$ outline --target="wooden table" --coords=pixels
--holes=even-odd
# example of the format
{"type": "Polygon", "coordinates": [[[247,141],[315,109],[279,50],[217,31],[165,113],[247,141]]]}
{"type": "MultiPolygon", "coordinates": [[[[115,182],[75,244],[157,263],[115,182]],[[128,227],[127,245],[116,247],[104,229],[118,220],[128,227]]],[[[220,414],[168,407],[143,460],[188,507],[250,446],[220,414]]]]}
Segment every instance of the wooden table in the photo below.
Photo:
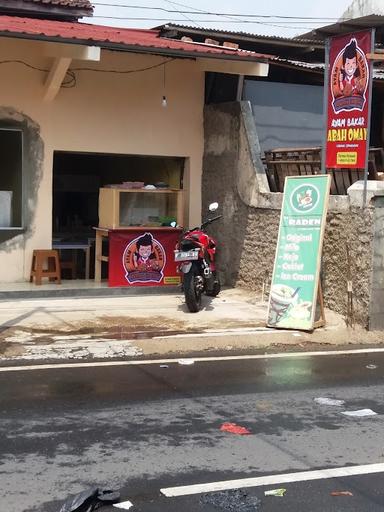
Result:
{"type": "MultiPolygon", "coordinates": [[[[53,249],[61,251],[66,250],[73,250],[71,251],[83,250],[85,254],[85,279],[89,280],[90,276],[90,250],[91,246],[89,242],[88,243],[82,242],[74,242],[56,241],[58,242],[53,242],[52,247],[53,249]]],[[[76,258],[76,252],[74,252],[75,258],[76,258]]]]}
{"type": "Polygon", "coordinates": [[[109,257],[103,255],[102,251],[102,247],[103,239],[108,237],[110,229],[106,228],[94,227],[96,233],[95,244],[95,282],[101,282],[101,268],[102,262],[109,262],[109,257]]]}

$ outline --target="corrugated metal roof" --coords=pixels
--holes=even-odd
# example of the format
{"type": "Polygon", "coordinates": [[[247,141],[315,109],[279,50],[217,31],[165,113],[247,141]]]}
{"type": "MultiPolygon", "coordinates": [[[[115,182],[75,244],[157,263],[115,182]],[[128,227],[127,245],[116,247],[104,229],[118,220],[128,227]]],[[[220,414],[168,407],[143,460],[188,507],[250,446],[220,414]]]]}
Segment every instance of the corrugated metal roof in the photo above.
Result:
{"type": "Polygon", "coordinates": [[[315,29],[301,36],[310,40],[315,40],[324,39],[328,37],[370,28],[382,29],[384,25],[384,16],[379,14],[371,14],[371,15],[353,19],[339,21],[339,22],[315,29]]]}
{"type": "MultiPolygon", "coordinates": [[[[169,30],[194,31],[202,33],[207,33],[208,36],[210,33],[219,35],[219,34],[231,36],[237,36],[251,38],[256,41],[261,39],[263,40],[276,41],[298,43],[312,43],[316,42],[313,38],[309,39],[303,38],[299,36],[293,38],[280,36],[271,36],[241,31],[230,31],[219,29],[192,26],[177,24],[166,24],[156,27],[156,29],[165,30],[169,30]]],[[[321,45],[323,42],[320,37],[318,41],[321,45]]]]}
{"type": "MultiPolygon", "coordinates": [[[[323,73],[324,71],[325,65],[321,63],[311,63],[287,59],[276,58],[272,62],[288,65],[292,67],[304,69],[312,71],[315,71],[323,73]]],[[[379,80],[384,80],[384,69],[378,68],[373,68],[373,78],[379,80]]]]}
{"type": "Polygon", "coordinates": [[[85,44],[93,44],[107,48],[113,47],[128,51],[136,51],[153,49],[159,53],[172,55],[181,54],[194,57],[201,56],[216,58],[222,57],[231,60],[244,60],[251,61],[267,59],[271,56],[250,51],[238,50],[196,43],[192,43],[160,37],[160,30],[120,28],[74,22],[69,22],[24,18],[9,16],[0,16],[0,36],[6,36],[21,37],[29,39],[58,40],[65,42],[81,42],[85,44]]]}

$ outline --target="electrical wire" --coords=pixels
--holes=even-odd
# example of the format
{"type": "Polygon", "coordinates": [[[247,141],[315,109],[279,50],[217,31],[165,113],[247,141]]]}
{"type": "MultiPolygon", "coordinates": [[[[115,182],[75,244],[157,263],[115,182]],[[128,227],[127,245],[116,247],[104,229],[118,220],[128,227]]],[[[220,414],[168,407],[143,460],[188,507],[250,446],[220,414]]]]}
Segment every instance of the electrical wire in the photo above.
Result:
{"type": "MultiPolygon", "coordinates": [[[[159,18],[139,17],[123,17],[109,16],[95,15],[88,17],[93,19],[97,18],[104,19],[109,19],[127,21],[146,21],[159,22],[159,21],[168,23],[173,22],[180,22],[180,19],[159,18]]],[[[318,26],[318,24],[311,26],[295,26],[291,25],[289,26],[281,24],[265,22],[253,20],[236,20],[236,24],[254,24],[264,26],[280,28],[295,29],[301,30],[304,29],[312,30],[318,26]]],[[[199,20],[200,23],[217,23],[219,20],[199,20]]],[[[230,20],[220,20],[220,23],[227,23],[234,24],[234,21],[230,20]]]]}
{"type": "MultiPolygon", "coordinates": [[[[180,21],[180,19],[159,18],[151,17],[118,16],[100,15],[88,15],[83,18],[103,18],[107,19],[128,20],[153,21],[180,21]]],[[[222,23],[256,23],[261,24],[270,25],[270,22],[264,21],[258,21],[255,19],[237,19],[233,20],[218,20],[222,23]]],[[[312,21],[290,21],[274,21],[274,23],[285,23],[304,24],[308,25],[309,24],[318,25],[320,22],[312,21]]],[[[204,19],[198,21],[203,22],[212,22],[216,23],[219,21],[216,19],[204,19]]]]}
{"type": "MultiPolygon", "coordinates": [[[[220,20],[220,23],[253,24],[269,27],[282,28],[301,30],[303,29],[312,30],[318,26],[325,19],[290,17],[277,16],[273,23],[266,21],[259,21],[258,19],[275,19],[274,15],[236,14],[212,13],[198,9],[194,11],[168,10],[164,8],[154,8],[152,9],[162,10],[166,12],[171,12],[186,17],[184,13],[188,13],[199,15],[215,16],[217,19],[206,19],[192,20],[188,17],[187,20],[197,25],[200,23],[216,23],[220,20]],[[242,18],[248,17],[248,20],[242,18]],[[228,19],[220,19],[223,17],[228,19]],[[280,18],[284,21],[279,21],[280,18]]],[[[180,22],[180,18],[171,19],[169,18],[159,18],[147,16],[119,16],[99,15],[89,14],[81,17],[87,19],[102,19],[109,20],[132,21],[165,22],[165,23],[180,22]]],[[[26,16],[26,12],[15,9],[11,13],[24,17],[26,16]]],[[[104,6],[109,7],[115,6],[120,7],[134,7],[121,4],[107,4],[104,6]]],[[[174,2],[169,2],[178,5],[184,5],[174,2]]],[[[139,6],[133,6],[136,8],[142,8],[139,6]]]]}
{"type": "MultiPolygon", "coordinates": [[[[218,21],[223,24],[229,23],[230,24],[252,24],[269,27],[293,29],[301,30],[305,29],[312,30],[320,24],[317,23],[312,26],[296,26],[290,26],[280,23],[292,23],[290,22],[282,22],[276,21],[275,23],[271,23],[264,21],[238,19],[234,20],[211,19],[201,20],[199,18],[198,23],[217,23],[218,21]]],[[[173,22],[180,23],[180,18],[176,18],[172,19],[168,18],[142,17],[114,16],[102,15],[87,15],[82,17],[86,19],[88,24],[91,19],[117,20],[124,21],[137,21],[160,22],[170,23],[173,22]]],[[[11,12],[15,15],[19,15],[23,17],[27,16],[25,12],[15,10],[11,12]]],[[[194,23],[198,24],[195,20],[194,23]]]]}
{"type": "Polygon", "coordinates": [[[82,71],[95,72],[106,73],[127,74],[138,73],[143,72],[157,68],[165,65],[177,59],[175,58],[170,58],[154,65],[143,68],[140,68],[132,70],[119,70],[107,69],[83,68],[71,68],[71,71],[76,72],[82,71]]]}
{"type": "MultiPolygon", "coordinates": [[[[192,9],[196,12],[206,14],[206,12],[200,9],[182,4],[181,4],[177,2],[173,2],[173,4],[183,8],[192,9]]],[[[222,16],[229,19],[237,21],[235,17],[224,14],[222,16]]],[[[179,12],[181,12],[180,10],[179,12]]]]}
{"type": "Polygon", "coordinates": [[[61,85],[62,88],[72,88],[76,87],[77,83],[77,81],[75,73],[71,70],[67,70],[66,75],[67,78],[68,76],[68,79],[64,81],[61,85]]]}
{"type": "Polygon", "coordinates": [[[217,16],[230,16],[234,18],[244,17],[249,18],[265,18],[282,19],[286,20],[290,19],[295,20],[307,20],[320,21],[340,21],[340,18],[330,17],[316,17],[296,16],[274,15],[250,14],[244,14],[220,12],[206,11],[175,2],[168,2],[189,9],[193,9],[193,11],[170,10],[162,7],[153,7],[137,5],[117,4],[112,4],[100,2],[92,2],[93,5],[97,6],[116,7],[133,9],[152,10],[157,10],[170,13],[189,14],[193,14],[197,12],[208,15],[217,16]]]}
{"type": "MultiPolygon", "coordinates": [[[[202,28],[201,25],[192,19],[190,18],[185,14],[180,12],[181,16],[183,16],[187,21],[191,22],[201,28],[202,28]]],[[[163,0],[167,3],[171,5],[177,5],[175,4],[169,0],[163,0]]]]}
{"type": "MultiPolygon", "coordinates": [[[[61,85],[61,88],[71,88],[76,87],[77,81],[75,72],[96,72],[103,73],[126,74],[140,73],[143,72],[164,66],[164,70],[167,64],[177,59],[175,58],[170,58],[154,65],[136,69],[128,70],[101,69],[91,68],[72,68],[67,70],[66,74],[65,79],[61,85]]],[[[0,61],[0,65],[13,64],[19,64],[24,66],[30,69],[48,74],[52,70],[38,67],[21,60],[4,60],[0,61]]]]}
{"type": "MultiPolygon", "coordinates": [[[[50,71],[50,69],[46,69],[35,66],[21,60],[4,60],[0,61],[0,65],[13,64],[19,64],[24,66],[30,69],[48,74],[50,71]]],[[[70,88],[75,87],[77,82],[75,74],[72,70],[67,70],[65,79],[61,85],[62,88],[70,88]]]]}
{"type": "Polygon", "coordinates": [[[37,67],[30,64],[21,60],[2,60],[4,61],[0,61],[0,65],[5,64],[20,64],[25,66],[33,70],[49,73],[51,71],[50,70],[37,67]]]}

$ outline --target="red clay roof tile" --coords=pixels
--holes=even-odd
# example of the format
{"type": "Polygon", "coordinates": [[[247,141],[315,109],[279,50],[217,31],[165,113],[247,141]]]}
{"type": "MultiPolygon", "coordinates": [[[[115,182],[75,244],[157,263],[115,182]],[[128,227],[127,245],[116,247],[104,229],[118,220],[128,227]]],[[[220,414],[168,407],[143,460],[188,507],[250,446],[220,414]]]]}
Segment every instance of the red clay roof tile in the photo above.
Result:
{"type": "Polygon", "coordinates": [[[133,50],[136,46],[138,51],[149,48],[158,49],[164,54],[168,54],[183,53],[190,56],[227,57],[231,60],[246,60],[251,61],[266,60],[272,56],[249,51],[237,50],[197,43],[184,42],[180,40],[169,39],[160,37],[160,30],[154,29],[141,29],[119,28],[75,22],[67,22],[39,19],[23,18],[11,16],[0,16],[0,36],[26,37],[32,39],[74,41],[106,47],[110,46],[133,50]]]}

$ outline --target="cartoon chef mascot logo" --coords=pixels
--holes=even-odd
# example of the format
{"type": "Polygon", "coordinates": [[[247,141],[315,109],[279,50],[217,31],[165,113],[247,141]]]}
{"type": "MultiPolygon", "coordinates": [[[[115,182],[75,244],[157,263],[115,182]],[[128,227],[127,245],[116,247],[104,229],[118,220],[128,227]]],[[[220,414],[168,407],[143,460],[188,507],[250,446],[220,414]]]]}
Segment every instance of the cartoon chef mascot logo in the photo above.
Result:
{"type": "Polygon", "coordinates": [[[130,284],[138,282],[142,283],[151,282],[160,283],[164,276],[163,271],[166,260],[165,250],[159,241],[154,238],[151,233],[146,233],[138,237],[129,243],[126,248],[123,255],[123,264],[126,272],[125,277],[130,284]]]}
{"type": "Polygon", "coordinates": [[[358,45],[357,40],[353,37],[346,46],[339,53],[334,62],[331,74],[331,90],[333,99],[332,103],[333,109],[336,114],[342,111],[363,110],[366,102],[366,93],[368,85],[369,71],[368,63],[365,54],[358,45]]]}

